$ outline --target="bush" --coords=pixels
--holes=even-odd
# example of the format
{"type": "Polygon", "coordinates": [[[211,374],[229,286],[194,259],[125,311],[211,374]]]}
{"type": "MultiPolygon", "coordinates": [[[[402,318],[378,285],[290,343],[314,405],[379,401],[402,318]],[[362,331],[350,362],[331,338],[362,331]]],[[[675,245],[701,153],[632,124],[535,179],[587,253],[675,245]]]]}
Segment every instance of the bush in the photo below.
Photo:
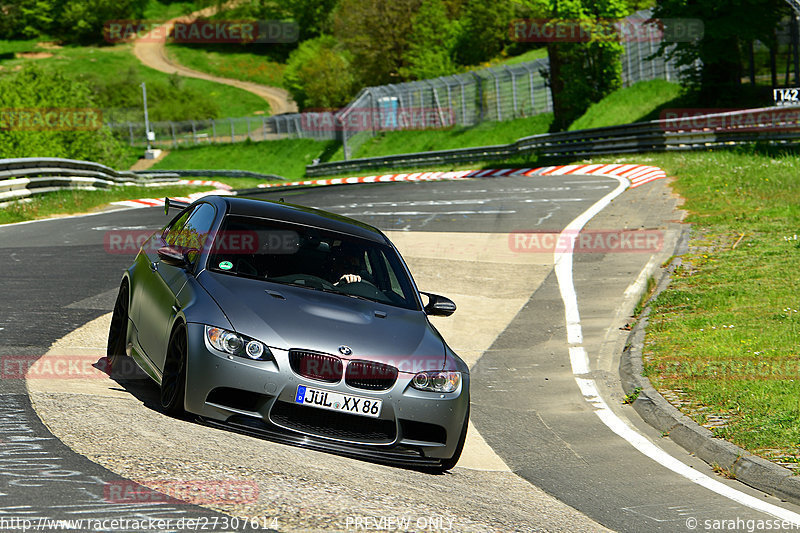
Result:
{"type": "Polygon", "coordinates": [[[97,107],[89,86],[74,77],[30,67],[13,74],[0,76],[0,106],[5,116],[0,115],[0,158],[27,157],[61,157],[97,161],[116,168],[124,163],[125,145],[113,136],[107,128],[84,130],[67,130],[33,131],[28,127],[20,127],[11,114],[15,110],[43,110],[47,108],[88,108],[97,107]]]}
{"type": "Polygon", "coordinates": [[[290,56],[284,75],[284,82],[300,109],[309,108],[336,108],[345,105],[352,97],[356,89],[356,83],[351,68],[349,56],[346,52],[338,50],[336,38],[324,36],[303,42],[290,56]]]}

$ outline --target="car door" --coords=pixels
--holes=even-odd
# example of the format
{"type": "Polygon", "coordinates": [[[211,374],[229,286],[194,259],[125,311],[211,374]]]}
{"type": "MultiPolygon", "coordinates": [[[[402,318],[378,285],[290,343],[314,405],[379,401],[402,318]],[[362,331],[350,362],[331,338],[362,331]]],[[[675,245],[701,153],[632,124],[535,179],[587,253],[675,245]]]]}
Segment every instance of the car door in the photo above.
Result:
{"type": "MultiPolygon", "coordinates": [[[[160,235],[153,236],[155,243],[145,247],[147,264],[140,280],[140,287],[137,326],[140,345],[157,370],[163,369],[171,327],[174,317],[181,310],[177,296],[193,272],[193,266],[186,268],[171,265],[161,260],[157,253],[158,247],[167,245],[176,246],[182,249],[202,248],[216,217],[216,209],[209,203],[201,203],[182,215],[160,235]]],[[[189,259],[195,261],[199,258],[199,254],[189,253],[189,259]]]]}

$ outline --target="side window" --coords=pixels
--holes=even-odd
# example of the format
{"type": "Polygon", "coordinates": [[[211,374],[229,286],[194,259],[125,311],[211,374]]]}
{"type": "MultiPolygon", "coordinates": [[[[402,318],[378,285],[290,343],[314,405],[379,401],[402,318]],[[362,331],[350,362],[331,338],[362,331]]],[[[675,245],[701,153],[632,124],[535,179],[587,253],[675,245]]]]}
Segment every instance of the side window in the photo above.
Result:
{"type": "MultiPolygon", "coordinates": [[[[183,248],[194,248],[199,250],[204,247],[209,236],[209,232],[216,216],[216,210],[212,205],[205,203],[200,204],[191,211],[184,214],[170,227],[164,238],[165,242],[169,245],[179,246],[183,248]]],[[[192,254],[191,261],[194,261],[196,254],[192,254]]]]}

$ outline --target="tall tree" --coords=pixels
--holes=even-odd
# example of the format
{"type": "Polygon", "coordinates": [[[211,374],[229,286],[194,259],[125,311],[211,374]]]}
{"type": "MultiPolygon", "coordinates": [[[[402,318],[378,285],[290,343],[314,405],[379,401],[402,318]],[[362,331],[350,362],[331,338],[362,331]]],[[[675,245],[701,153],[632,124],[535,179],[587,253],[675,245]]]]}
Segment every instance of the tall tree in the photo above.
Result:
{"type": "Polygon", "coordinates": [[[451,74],[455,69],[453,58],[458,32],[458,22],[451,20],[448,15],[448,8],[443,0],[424,0],[420,9],[414,18],[412,32],[408,49],[404,57],[406,65],[398,70],[404,79],[428,79],[451,74]]]}
{"type": "Polygon", "coordinates": [[[594,36],[607,35],[603,37],[594,37],[586,42],[550,41],[547,45],[549,68],[547,75],[553,99],[554,119],[551,125],[551,131],[562,131],[583,114],[593,102],[597,101],[622,86],[622,72],[620,59],[625,50],[615,35],[609,35],[603,29],[609,21],[617,20],[629,14],[630,6],[623,0],[516,0],[530,8],[532,12],[555,23],[570,25],[580,24],[594,36]]]}
{"type": "Polygon", "coordinates": [[[509,25],[514,17],[514,9],[510,0],[468,0],[461,10],[461,19],[462,23],[457,50],[457,58],[459,63],[463,65],[474,65],[491,60],[502,51],[509,38],[509,25]]]}
{"type": "Polygon", "coordinates": [[[705,29],[701,38],[676,43],[674,47],[667,43],[662,44],[660,52],[675,57],[683,68],[685,84],[696,91],[704,105],[726,106],[734,104],[743,74],[743,60],[750,43],[757,39],[764,43],[774,43],[774,30],[782,18],[791,11],[785,0],[661,0],[655,9],[654,16],[663,19],[679,18],[700,21],[705,29]]]}
{"type": "Polygon", "coordinates": [[[409,37],[413,30],[413,21],[422,4],[422,0],[340,0],[332,15],[333,34],[353,56],[353,65],[362,85],[372,86],[401,81],[400,69],[407,66],[406,55],[409,49],[409,37]]]}

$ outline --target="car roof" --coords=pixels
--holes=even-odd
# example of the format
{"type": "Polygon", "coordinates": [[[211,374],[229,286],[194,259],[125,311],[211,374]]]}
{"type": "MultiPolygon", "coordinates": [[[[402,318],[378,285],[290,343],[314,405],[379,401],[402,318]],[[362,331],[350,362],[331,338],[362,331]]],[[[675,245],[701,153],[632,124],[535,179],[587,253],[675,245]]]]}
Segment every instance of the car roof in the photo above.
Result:
{"type": "Polygon", "coordinates": [[[305,206],[250,197],[218,196],[203,198],[207,201],[212,200],[224,202],[227,206],[227,214],[263,218],[299,224],[324,229],[355,236],[387,245],[388,240],[382,232],[374,227],[354,219],[326,211],[305,206]]]}

